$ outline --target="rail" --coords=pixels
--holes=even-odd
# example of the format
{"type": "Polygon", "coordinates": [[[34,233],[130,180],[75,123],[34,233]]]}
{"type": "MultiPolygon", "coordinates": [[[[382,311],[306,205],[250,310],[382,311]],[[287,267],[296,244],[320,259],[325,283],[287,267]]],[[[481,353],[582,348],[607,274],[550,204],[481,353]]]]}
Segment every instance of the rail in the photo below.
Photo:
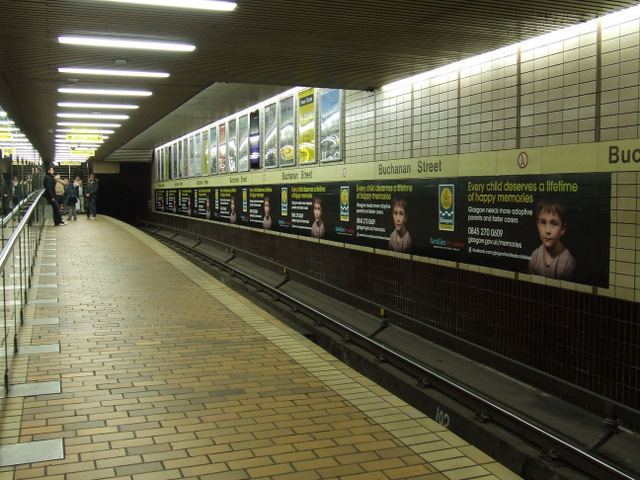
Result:
{"type": "Polygon", "coordinates": [[[9,372],[15,355],[18,351],[18,339],[19,327],[24,322],[25,310],[33,274],[33,269],[44,226],[44,189],[31,193],[27,201],[21,204],[22,209],[16,208],[12,213],[15,219],[20,218],[6,241],[3,236],[10,231],[2,228],[3,245],[0,257],[1,290],[2,300],[3,330],[1,355],[4,355],[4,388],[0,390],[0,401],[4,399],[9,388],[9,372]]]}
{"type": "MultiPolygon", "coordinates": [[[[599,480],[639,480],[636,476],[620,467],[607,461],[568,439],[562,437],[523,415],[501,404],[421,363],[342,322],[338,319],[323,312],[280,290],[281,284],[274,287],[220,260],[207,256],[206,259],[216,265],[221,269],[252,284],[260,290],[269,293],[273,298],[295,306],[298,311],[310,313],[314,317],[327,322],[337,330],[342,332],[343,337],[376,354],[378,358],[383,358],[388,363],[399,363],[416,371],[432,385],[437,384],[439,389],[477,411],[489,412],[491,421],[518,434],[534,444],[542,447],[553,457],[561,458],[569,465],[599,480]]],[[[161,235],[156,235],[160,240],[168,242],[198,257],[205,257],[201,252],[194,250],[161,235]]]]}

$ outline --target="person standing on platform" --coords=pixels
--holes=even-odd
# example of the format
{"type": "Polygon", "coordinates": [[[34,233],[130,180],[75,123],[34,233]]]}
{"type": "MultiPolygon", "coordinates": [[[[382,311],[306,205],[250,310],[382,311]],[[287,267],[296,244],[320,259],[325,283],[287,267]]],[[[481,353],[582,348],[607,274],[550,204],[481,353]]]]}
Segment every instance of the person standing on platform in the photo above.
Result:
{"type": "Polygon", "coordinates": [[[55,188],[56,182],[54,179],[54,170],[51,166],[47,168],[47,173],[44,178],[43,186],[45,190],[44,194],[47,201],[52,205],[53,213],[54,225],[59,226],[57,225],[63,226],[67,224],[62,220],[60,211],[60,207],[56,199],[55,188]]]}
{"type": "Polygon", "coordinates": [[[96,215],[96,207],[98,188],[98,180],[95,176],[95,174],[90,174],[89,178],[89,182],[86,189],[86,196],[88,205],[86,206],[87,216],[88,219],[95,219],[96,215]]]}
{"type": "Polygon", "coordinates": [[[55,190],[55,194],[56,200],[61,210],[61,214],[65,213],[64,212],[64,192],[67,182],[58,174],[54,175],[55,184],[54,188],[55,190]]]}
{"type": "Polygon", "coordinates": [[[74,182],[77,189],[78,198],[78,202],[77,207],[79,213],[84,213],[85,209],[85,203],[84,188],[82,180],[78,175],[74,182]]]}
{"type": "Polygon", "coordinates": [[[73,183],[69,183],[65,188],[65,195],[64,200],[67,210],[67,220],[77,220],[77,213],[76,206],[78,198],[77,188],[73,183]]]}

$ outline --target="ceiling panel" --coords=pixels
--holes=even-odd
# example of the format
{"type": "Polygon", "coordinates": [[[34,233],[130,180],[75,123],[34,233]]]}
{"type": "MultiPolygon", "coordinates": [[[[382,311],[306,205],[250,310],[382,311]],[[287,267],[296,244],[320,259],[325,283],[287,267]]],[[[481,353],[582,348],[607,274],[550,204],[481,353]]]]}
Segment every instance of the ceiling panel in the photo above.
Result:
{"type": "Polygon", "coordinates": [[[162,9],[96,0],[0,0],[0,102],[47,161],[52,157],[58,101],[79,99],[57,93],[61,86],[120,86],[151,89],[153,97],[135,100],[140,107],[96,153],[101,159],[131,141],[139,149],[153,148],[155,142],[180,135],[296,84],[354,89],[370,89],[427,70],[636,4],[638,0],[508,0],[304,0],[239,0],[235,12],[217,13],[178,9],[162,9]],[[169,53],[98,49],[58,44],[57,36],[74,34],[108,35],[193,43],[198,47],[193,53],[169,53]],[[116,61],[127,61],[120,68],[170,72],[171,78],[129,81],[57,73],[58,66],[116,68],[116,61]],[[184,104],[211,85],[204,96],[184,104]]]}

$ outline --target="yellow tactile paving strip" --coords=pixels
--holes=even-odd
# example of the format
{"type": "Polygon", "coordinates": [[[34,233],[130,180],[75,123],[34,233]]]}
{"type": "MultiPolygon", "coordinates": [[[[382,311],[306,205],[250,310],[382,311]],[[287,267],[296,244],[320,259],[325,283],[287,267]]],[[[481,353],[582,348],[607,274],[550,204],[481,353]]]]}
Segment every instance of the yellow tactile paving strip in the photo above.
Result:
{"type": "Polygon", "coordinates": [[[1,469],[0,480],[35,478],[62,480],[117,478],[133,480],[194,479],[333,479],[512,480],[517,476],[407,404],[336,359],[287,326],[147,235],[115,220],[100,217],[95,221],[80,220],[65,228],[48,229],[49,235],[56,234],[57,265],[47,269],[57,271],[57,289],[38,289],[38,298],[51,298],[51,290],[58,294],[58,306],[35,306],[27,314],[36,317],[60,316],[60,325],[22,327],[22,341],[45,344],[60,341],[62,351],[17,359],[13,375],[24,381],[62,380],[62,394],[7,400],[2,421],[1,442],[10,443],[64,437],[66,459],[1,469]]]}

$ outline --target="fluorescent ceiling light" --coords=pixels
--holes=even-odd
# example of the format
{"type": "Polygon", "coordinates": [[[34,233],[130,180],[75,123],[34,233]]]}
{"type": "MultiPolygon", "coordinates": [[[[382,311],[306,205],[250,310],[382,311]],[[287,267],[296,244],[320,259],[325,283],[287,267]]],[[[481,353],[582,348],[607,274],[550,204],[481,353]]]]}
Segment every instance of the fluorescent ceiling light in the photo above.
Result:
{"type": "Polygon", "coordinates": [[[69,102],[61,102],[56,105],[63,108],[79,108],[102,109],[137,109],[140,107],[138,105],[124,104],[117,104],[95,103],[69,102]]]}
{"type": "Polygon", "coordinates": [[[56,129],[57,132],[60,132],[74,134],[113,134],[115,130],[93,129],[85,129],[69,128],[64,129],[56,129]]]}
{"type": "Polygon", "coordinates": [[[61,126],[78,127],[100,127],[113,128],[117,128],[121,127],[121,124],[111,123],[102,123],[80,122],[57,122],[57,125],[61,126]]]}
{"type": "Polygon", "coordinates": [[[110,1],[116,3],[123,3],[143,5],[158,7],[169,7],[201,10],[214,11],[234,11],[237,5],[236,2],[213,0],[102,0],[105,1],[110,1]]]}
{"type": "Polygon", "coordinates": [[[170,42],[161,42],[146,40],[139,40],[123,38],[96,37],[88,36],[59,36],[58,41],[63,44],[117,48],[132,49],[155,50],[165,51],[188,52],[194,51],[196,47],[194,45],[170,42]]]}
{"type": "Polygon", "coordinates": [[[142,96],[144,97],[153,95],[151,91],[138,90],[107,89],[84,88],[59,88],[58,91],[59,93],[82,94],[101,95],[122,96],[142,96]]]}
{"type": "Polygon", "coordinates": [[[110,114],[95,114],[73,113],[58,113],[57,116],[61,118],[68,118],[91,119],[118,120],[126,120],[130,118],[128,115],[110,114]]]}
{"type": "Polygon", "coordinates": [[[101,139],[110,138],[107,136],[98,135],[80,134],[75,133],[71,134],[56,134],[55,137],[57,139],[68,139],[69,136],[76,138],[87,138],[92,139],[93,142],[95,139],[101,139]]]}
{"type": "Polygon", "coordinates": [[[168,78],[171,74],[164,72],[134,71],[130,70],[101,69],[91,68],[67,67],[61,67],[57,69],[61,73],[81,74],[92,75],[114,76],[133,77],[160,78],[168,78]]]}
{"type": "Polygon", "coordinates": [[[99,144],[104,143],[103,140],[88,140],[86,139],[78,140],[56,139],[54,143],[62,145],[69,144],[73,145],[80,144],[99,144]]]}

